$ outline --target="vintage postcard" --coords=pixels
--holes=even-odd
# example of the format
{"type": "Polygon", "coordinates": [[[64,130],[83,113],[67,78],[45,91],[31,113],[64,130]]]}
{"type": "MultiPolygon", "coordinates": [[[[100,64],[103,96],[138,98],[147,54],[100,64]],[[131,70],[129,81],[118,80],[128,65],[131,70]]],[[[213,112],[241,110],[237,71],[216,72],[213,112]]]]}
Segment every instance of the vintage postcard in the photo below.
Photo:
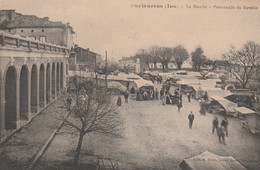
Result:
{"type": "Polygon", "coordinates": [[[128,170],[140,169],[225,170],[260,169],[260,1],[256,0],[54,0],[0,0],[0,169],[6,170],[19,169],[61,169],[72,170],[85,169],[117,169],[128,170]]]}

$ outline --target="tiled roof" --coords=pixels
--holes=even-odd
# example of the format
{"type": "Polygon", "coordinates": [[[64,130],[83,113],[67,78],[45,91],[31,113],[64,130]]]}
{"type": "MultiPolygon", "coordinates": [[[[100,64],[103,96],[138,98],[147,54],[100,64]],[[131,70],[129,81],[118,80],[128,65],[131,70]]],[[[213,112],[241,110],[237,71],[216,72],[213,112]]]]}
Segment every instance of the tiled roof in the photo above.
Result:
{"type": "Polygon", "coordinates": [[[47,28],[66,27],[70,27],[72,31],[72,33],[76,33],[72,30],[74,29],[68,24],[63,24],[63,23],[59,21],[57,22],[51,21],[50,22],[48,17],[40,18],[36,16],[32,15],[23,15],[19,13],[15,12],[15,10],[0,10],[0,16],[2,17],[6,16],[6,19],[1,21],[3,22],[1,24],[0,22],[0,27],[4,29],[13,28],[40,28],[47,28]]]}
{"type": "Polygon", "coordinates": [[[16,28],[23,27],[21,28],[28,27],[66,27],[64,26],[66,25],[61,22],[57,22],[49,21],[49,19],[47,17],[43,18],[39,18],[35,16],[31,15],[22,15],[18,17],[12,22],[5,26],[8,28],[16,28]]]}

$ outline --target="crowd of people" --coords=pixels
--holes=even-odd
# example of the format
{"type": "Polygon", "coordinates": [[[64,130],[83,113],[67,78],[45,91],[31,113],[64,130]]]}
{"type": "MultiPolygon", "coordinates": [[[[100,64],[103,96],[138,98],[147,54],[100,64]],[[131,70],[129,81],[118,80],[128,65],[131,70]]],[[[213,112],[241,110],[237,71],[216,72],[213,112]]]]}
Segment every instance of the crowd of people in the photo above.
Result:
{"type": "Polygon", "coordinates": [[[159,94],[157,88],[155,90],[152,88],[140,88],[138,92],[137,90],[136,96],[136,100],[138,101],[149,100],[158,99],[159,94]]]}

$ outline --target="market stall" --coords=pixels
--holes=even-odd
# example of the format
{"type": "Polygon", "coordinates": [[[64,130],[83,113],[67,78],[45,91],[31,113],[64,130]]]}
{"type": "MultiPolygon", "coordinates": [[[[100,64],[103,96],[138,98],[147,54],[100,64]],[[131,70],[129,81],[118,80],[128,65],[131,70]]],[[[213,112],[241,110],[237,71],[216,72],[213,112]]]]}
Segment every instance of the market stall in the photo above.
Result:
{"type": "Polygon", "coordinates": [[[110,82],[108,82],[108,89],[109,89],[116,93],[117,94],[118,93],[122,93],[128,90],[127,89],[125,86],[118,82],[114,81],[110,82]]]}
{"type": "Polygon", "coordinates": [[[237,108],[237,104],[230,101],[222,97],[216,95],[214,96],[210,96],[211,104],[210,102],[210,107],[209,107],[211,111],[209,112],[213,112],[212,109],[216,108],[215,106],[219,107],[220,105],[220,109],[224,109],[226,115],[236,116],[235,108],[237,108]]]}
{"type": "Polygon", "coordinates": [[[135,89],[136,94],[135,98],[138,100],[149,100],[154,98],[154,84],[150,81],[142,79],[137,79],[139,80],[134,80],[134,83],[131,88],[135,89]]]}
{"type": "Polygon", "coordinates": [[[237,116],[242,120],[243,126],[241,127],[245,128],[248,128],[251,132],[252,133],[260,133],[260,114],[250,109],[243,107],[239,107],[234,110],[237,112],[237,116]]]}
{"type": "Polygon", "coordinates": [[[182,161],[179,166],[182,170],[228,170],[226,169],[233,170],[245,170],[247,169],[236,160],[233,157],[229,156],[220,156],[207,151],[206,151],[198,155],[193,157],[187,158],[182,161]]]}

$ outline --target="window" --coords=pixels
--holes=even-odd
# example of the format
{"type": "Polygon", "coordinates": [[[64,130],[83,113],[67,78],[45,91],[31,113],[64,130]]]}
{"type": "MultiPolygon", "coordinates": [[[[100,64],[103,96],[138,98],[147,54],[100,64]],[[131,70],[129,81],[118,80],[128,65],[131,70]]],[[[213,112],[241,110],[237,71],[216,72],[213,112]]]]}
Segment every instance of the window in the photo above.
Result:
{"type": "Polygon", "coordinates": [[[42,29],[42,32],[44,32],[44,29],[42,29]]]}
{"type": "Polygon", "coordinates": [[[44,36],[40,36],[40,40],[39,38],[40,42],[46,42],[46,37],[44,36]]]}
{"type": "Polygon", "coordinates": [[[24,30],[21,30],[22,33],[24,30]]]}

